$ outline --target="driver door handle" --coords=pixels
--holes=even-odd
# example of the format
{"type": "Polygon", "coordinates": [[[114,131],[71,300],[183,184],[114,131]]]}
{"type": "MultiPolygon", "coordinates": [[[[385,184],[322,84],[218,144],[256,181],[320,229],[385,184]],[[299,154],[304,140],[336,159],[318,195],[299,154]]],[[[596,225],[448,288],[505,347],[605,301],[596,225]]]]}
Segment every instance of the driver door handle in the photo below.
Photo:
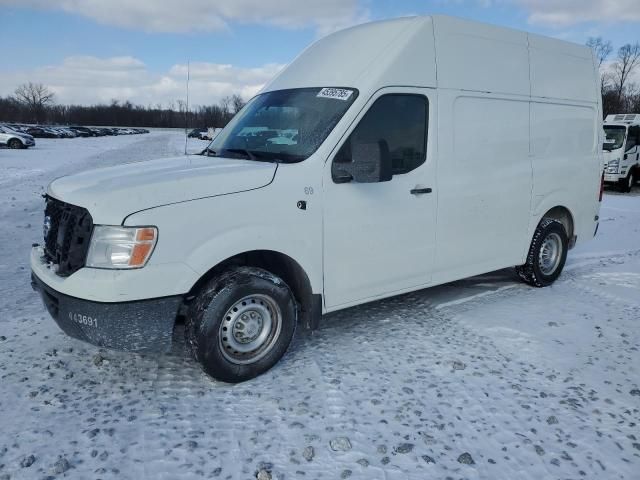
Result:
{"type": "Polygon", "coordinates": [[[432,193],[432,188],[415,188],[410,191],[410,193],[413,195],[418,195],[432,193]]]}

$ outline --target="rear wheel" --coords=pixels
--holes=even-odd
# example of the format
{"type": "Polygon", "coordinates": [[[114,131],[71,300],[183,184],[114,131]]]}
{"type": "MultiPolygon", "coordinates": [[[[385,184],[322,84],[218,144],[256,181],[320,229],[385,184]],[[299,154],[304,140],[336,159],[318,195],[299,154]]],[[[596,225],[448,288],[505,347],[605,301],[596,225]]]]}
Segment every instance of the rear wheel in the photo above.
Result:
{"type": "Polygon", "coordinates": [[[187,318],[185,332],[187,344],[205,372],[216,379],[231,383],[241,382],[256,377],[271,368],[285,353],[292,339],[297,321],[296,303],[288,286],[278,277],[262,269],[249,267],[239,267],[214,278],[199,291],[191,307],[187,318]]]}
{"type": "Polygon", "coordinates": [[[24,148],[24,146],[22,142],[18,139],[14,138],[10,140],[9,140],[8,144],[9,148],[14,149],[20,149],[24,148]]]}
{"type": "Polygon", "coordinates": [[[516,270],[521,279],[535,287],[543,287],[552,284],[559,276],[564,266],[568,249],[568,236],[562,223],[554,219],[544,218],[537,227],[532,240],[525,265],[517,266],[516,270]]]}

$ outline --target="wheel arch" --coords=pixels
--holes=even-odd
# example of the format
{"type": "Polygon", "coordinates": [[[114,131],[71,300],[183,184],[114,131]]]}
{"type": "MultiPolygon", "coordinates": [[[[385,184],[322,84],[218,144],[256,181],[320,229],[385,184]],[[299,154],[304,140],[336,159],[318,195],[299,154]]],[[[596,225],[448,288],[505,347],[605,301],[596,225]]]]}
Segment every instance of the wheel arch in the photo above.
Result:
{"type": "Polygon", "coordinates": [[[548,210],[540,219],[540,221],[545,218],[551,218],[563,224],[569,240],[569,248],[573,248],[575,241],[575,226],[574,217],[570,210],[566,206],[558,205],[548,210]]]}
{"type": "Polygon", "coordinates": [[[12,137],[7,140],[6,144],[8,147],[11,143],[12,142],[16,141],[19,142],[22,147],[25,147],[25,143],[18,137],[12,137]]]}
{"type": "Polygon", "coordinates": [[[316,329],[322,312],[322,294],[314,294],[309,276],[300,264],[293,258],[283,253],[272,250],[251,250],[236,254],[218,263],[199,278],[190,290],[187,296],[187,301],[191,300],[199,289],[211,279],[232,268],[240,266],[246,266],[262,268],[281,278],[290,288],[298,305],[299,319],[306,328],[316,329]]]}

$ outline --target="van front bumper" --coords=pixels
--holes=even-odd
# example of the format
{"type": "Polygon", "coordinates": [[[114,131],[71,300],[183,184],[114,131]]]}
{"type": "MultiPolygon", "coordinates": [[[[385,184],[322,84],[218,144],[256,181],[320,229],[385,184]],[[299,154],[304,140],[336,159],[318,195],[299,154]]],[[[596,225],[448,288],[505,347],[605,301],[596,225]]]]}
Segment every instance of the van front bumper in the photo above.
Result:
{"type": "Polygon", "coordinates": [[[182,301],[182,296],[174,296],[144,300],[110,303],[98,302],[76,298],[58,292],[43,282],[36,274],[32,272],[31,281],[33,289],[39,293],[49,313],[64,332],[71,337],[102,347],[118,350],[140,352],[165,352],[170,349],[175,320],[182,301]]]}

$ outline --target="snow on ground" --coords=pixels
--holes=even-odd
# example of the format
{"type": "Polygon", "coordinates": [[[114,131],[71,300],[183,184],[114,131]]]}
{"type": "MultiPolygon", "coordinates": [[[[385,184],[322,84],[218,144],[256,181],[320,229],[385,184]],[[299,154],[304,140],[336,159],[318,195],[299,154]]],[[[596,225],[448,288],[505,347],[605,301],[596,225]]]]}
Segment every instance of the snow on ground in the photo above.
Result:
{"type": "MultiPolygon", "coordinates": [[[[520,283],[509,269],[327,315],[318,332],[299,334],[284,359],[266,375],[234,387],[211,380],[189,359],[179,340],[170,355],[158,357],[103,351],[69,338],[56,327],[29,286],[28,255],[31,242],[41,242],[42,192],[51,178],[90,167],[174,155],[184,149],[183,136],[171,131],[139,136],[39,141],[35,150],[0,152],[0,479],[80,478],[147,479],[254,478],[259,470],[270,471],[272,478],[458,479],[527,480],[553,478],[640,479],[640,185],[631,196],[606,192],[597,239],[570,252],[566,271],[551,288],[534,289],[520,283]]],[[[193,140],[189,151],[200,149],[205,143],[193,140]]]]}

